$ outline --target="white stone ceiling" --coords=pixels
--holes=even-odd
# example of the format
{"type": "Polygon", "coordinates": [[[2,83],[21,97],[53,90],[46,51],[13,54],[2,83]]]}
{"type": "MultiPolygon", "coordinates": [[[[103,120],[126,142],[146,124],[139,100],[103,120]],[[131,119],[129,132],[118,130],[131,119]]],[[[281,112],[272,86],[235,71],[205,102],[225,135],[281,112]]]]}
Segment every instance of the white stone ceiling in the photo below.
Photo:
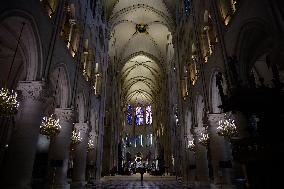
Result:
{"type": "Polygon", "coordinates": [[[167,39],[172,39],[170,32],[174,30],[174,26],[171,12],[174,8],[176,1],[164,0],[107,0],[107,4],[109,16],[109,20],[108,21],[110,29],[109,38],[109,56],[114,57],[118,68],[121,74],[122,97],[124,102],[129,103],[155,103],[155,99],[159,96],[162,75],[167,57],[167,44],[172,42],[167,39]],[[136,27],[140,24],[142,27],[143,32],[139,31],[136,27]]]}
{"type": "Polygon", "coordinates": [[[175,10],[176,2],[178,0],[104,0],[106,1],[107,11],[108,15],[111,15],[113,12],[123,9],[123,8],[138,4],[145,4],[150,5],[158,9],[159,10],[166,10],[171,13],[173,15],[175,14],[175,10]],[[165,6],[166,4],[166,9],[165,8],[164,4],[165,6]],[[162,4],[162,8],[161,6],[162,4]]]}
{"type": "Polygon", "coordinates": [[[122,84],[123,92],[122,97],[124,97],[124,100],[128,102],[134,103],[138,102],[143,104],[144,103],[153,103],[156,95],[159,91],[160,87],[160,75],[161,71],[159,65],[154,61],[144,55],[138,55],[131,59],[125,63],[121,73],[122,84]]]}

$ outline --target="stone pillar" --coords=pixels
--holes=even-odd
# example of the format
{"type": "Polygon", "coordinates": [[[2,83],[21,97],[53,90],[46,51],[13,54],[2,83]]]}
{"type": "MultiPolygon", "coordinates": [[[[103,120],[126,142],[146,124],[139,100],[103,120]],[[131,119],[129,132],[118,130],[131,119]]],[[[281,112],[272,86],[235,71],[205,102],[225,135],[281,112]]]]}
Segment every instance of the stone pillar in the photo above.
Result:
{"type": "Polygon", "coordinates": [[[187,168],[189,173],[188,177],[190,178],[188,180],[189,184],[193,184],[195,181],[196,175],[195,177],[196,173],[196,166],[195,153],[192,151],[188,150],[188,168],[187,168]]]}
{"type": "Polygon", "coordinates": [[[80,132],[80,136],[82,139],[81,143],[79,144],[75,147],[74,158],[73,176],[72,181],[72,188],[77,189],[85,188],[86,182],[86,176],[85,174],[86,170],[87,152],[88,138],[89,128],[88,123],[77,123],[76,125],[75,123],[75,127],[78,133],[79,132],[80,132]]]}
{"type": "Polygon", "coordinates": [[[99,180],[101,178],[102,168],[103,160],[102,162],[103,156],[103,138],[104,136],[102,132],[99,132],[98,138],[98,142],[96,148],[95,146],[96,150],[96,180],[99,180]]]}
{"type": "Polygon", "coordinates": [[[31,181],[33,166],[36,150],[36,146],[39,133],[40,124],[42,119],[43,97],[43,91],[44,83],[40,81],[20,81],[17,88],[20,92],[19,98],[20,100],[19,111],[16,117],[15,129],[13,128],[12,134],[9,145],[8,150],[7,156],[3,163],[3,169],[1,170],[1,188],[18,189],[24,189],[31,188],[31,181]]]}
{"type": "Polygon", "coordinates": [[[199,186],[204,185],[205,187],[208,183],[209,185],[209,171],[208,164],[207,151],[206,147],[205,147],[199,143],[199,139],[201,138],[201,134],[205,131],[205,128],[203,127],[196,127],[194,128],[195,136],[194,134],[194,139],[196,142],[196,169],[197,185],[199,186]]]}
{"type": "Polygon", "coordinates": [[[240,139],[249,137],[249,134],[247,124],[247,120],[245,116],[242,112],[237,111],[234,115],[233,113],[233,118],[235,119],[235,123],[238,131],[238,138],[240,139]]]}
{"type": "Polygon", "coordinates": [[[195,153],[194,151],[190,151],[188,148],[189,141],[193,140],[193,138],[192,134],[189,134],[188,138],[186,139],[188,140],[187,143],[187,150],[186,154],[187,158],[187,165],[186,170],[187,168],[188,176],[187,181],[190,186],[193,186],[194,183],[196,178],[196,166],[195,153]]]}
{"type": "Polygon", "coordinates": [[[87,159],[88,173],[87,171],[88,177],[88,181],[92,181],[92,183],[95,179],[96,172],[95,174],[96,168],[96,160],[97,154],[96,155],[97,143],[98,142],[97,139],[98,138],[96,133],[94,129],[93,131],[91,131],[89,139],[93,141],[94,143],[94,148],[90,150],[87,154],[87,159]]]}
{"type": "Polygon", "coordinates": [[[72,109],[66,109],[56,108],[54,113],[59,120],[60,126],[61,124],[61,129],[59,135],[52,139],[50,144],[49,155],[50,167],[49,182],[50,188],[55,189],[68,189],[71,187],[70,186],[67,181],[67,174],[69,157],[70,147],[70,140],[72,133],[73,121],[73,117],[74,113],[72,109]]]}
{"type": "Polygon", "coordinates": [[[219,162],[221,161],[230,163],[231,159],[231,151],[229,142],[224,139],[224,137],[218,135],[217,133],[218,121],[224,118],[224,114],[208,114],[208,118],[210,126],[209,127],[210,145],[212,162],[214,181],[214,186],[211,187],[214,188],[218,188],[222,186],[223,189],[228,189],[232,188],[231,183],[231,168],[229,167],[220,167],[219,162]]]}

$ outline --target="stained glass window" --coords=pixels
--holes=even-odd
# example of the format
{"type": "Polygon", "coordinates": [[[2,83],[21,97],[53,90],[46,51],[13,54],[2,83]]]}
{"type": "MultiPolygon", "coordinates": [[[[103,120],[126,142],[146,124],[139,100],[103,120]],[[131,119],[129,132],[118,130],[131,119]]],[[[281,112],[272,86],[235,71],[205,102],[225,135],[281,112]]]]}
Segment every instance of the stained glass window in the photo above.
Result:
{"type": "Polygon", "coordinates": [[[132,125],[132,108],[130,104],[128,104],[127,109],[127,123],[130,125],[132,125]]]}
{"type": "Polygon", "coordinates": [[[188,17],[189,16],[191,9],[190,0],[184,0],[185,13],[188,17]]]}
{"type": "Polygon", "coordinates": [[[141,106],[137,106],[136,109],[136,125],[143,125],[143,110],[141,106]]]}
{"type": "Polygon", "coordinates": [[[146,124],[152,124],[152,110],[151,106],[147,106],[146,109],[146,124]]]}

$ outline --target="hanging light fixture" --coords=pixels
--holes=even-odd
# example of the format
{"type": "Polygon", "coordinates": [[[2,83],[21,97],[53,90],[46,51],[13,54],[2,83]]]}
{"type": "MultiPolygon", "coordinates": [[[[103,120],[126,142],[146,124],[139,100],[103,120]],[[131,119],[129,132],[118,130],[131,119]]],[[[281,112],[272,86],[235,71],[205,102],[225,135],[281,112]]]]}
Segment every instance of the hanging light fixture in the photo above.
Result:
{"type": "Polygon", "coordinates": [[[8,116],[11,115],[15,115],[17,113],[19,105],[19,102],[17,100],[17,94],[14,90],[10,91],[6,88],[1,88],[0,91],[0,115],[8,116]]]}
{"type": "Polygon", "coordinates": [[[201,134],[201,138],[199,139],[199,143],[205,147],[207,148],[209,145],[209,136],[207,132],[201,134]]]}
{"type": "Polygon", "coordinates": [[[73,129],[71,139],[71,144],[72,150],[79,144],[81,143],[82,139],[80,136],[80,132],[77,133],[75,129],[74,131],[73,129]]]}
{"type": "Polygon", "coordinates": [[[231,117],[231,116],[227,114],[225,114],[224,119],[223,119],[218,122],[219,126],[217,128],[217,134],[221,136],[223,136],[227,139],[231,139],[232,137],[236,137],[238,135],[237,128],[235,124],[235,120],[229,117],[231,117]]]}
{"type": "Polygon", "coordinates": [[[88,153],[89,152],[93,149],[94,149],[94,144],[93,140],[89,139],[87,149],[88,153]]]}
{"type": "Polygon", "coordinates": [[[42,124],[41,122],[40,129],[40,134],[45,135],[49,138],[51,138],[57,136],[60,132],[61,127],[59,123],[59,119],[55,119],[53,114],[50,116],[43,117],[42,124]]]}
{"type": "MultiPolygon", "coordinates": [[[[6,87],[7,83],[6,83],[4,87],[0,89],[0,115],[4,116],[8,116],[15,115],[18,111],[19,103],[17,100],[17,95],[16,91],[12,90],[10,90],[6,87]]],[[[7,82],[9,81],[13,66],[17,52],[24,27],[25,23],[22,23],[22,25],[19,37],[17,40],[17,43],[15,51],[13,57],[12,62],[10,66],[7,78],[7,82]]]]}
{"type": "Polygon", "coordinates": [[[188,143],[188,149],[191,151],[195,152],[196,151],[196,147],[194,143],[194,140],[189,140],[188,143]]]}

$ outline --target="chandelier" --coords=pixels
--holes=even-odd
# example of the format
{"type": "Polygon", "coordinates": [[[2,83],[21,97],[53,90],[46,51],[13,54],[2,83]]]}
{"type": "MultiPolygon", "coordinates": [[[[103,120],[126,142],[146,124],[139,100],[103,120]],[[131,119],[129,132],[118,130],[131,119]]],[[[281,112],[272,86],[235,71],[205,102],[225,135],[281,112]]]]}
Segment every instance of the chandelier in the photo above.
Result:
{"type": "Polygon", "coordinates": [[[218,122],[219,126],[217,128],[217,134],[221,136],[223,136],[228,139],[230,139],[232,137],[236,137],[238,134],[237,129],[235,124],[235,120],[230,118],[229,117],[226,113],[223,119],[218,122]]]}
{"type": "Polygon", "coordinates": [[[203,136],[199,139],[199,143],[207,148],[209,145],[209,137],[208,133],[202,133],[201,136],[203,136]]]}
{"type": "Polygon", "coordinates": [[[45,135],[49,138],[54,137],[60,133],[60,131],[61,127],[59,123],[59,119],[55,119],[53,113],[51,116],[47,117],[43,117],[42,124],[41,122],[40,129],[40,134],[45,135]]]}
{"type": "Polygon", "coordinates": [[[93,148],[94,150],[94,144],[93,140],[90,139],[88,142],[87,151],[90,152],[93,148]]]}
{"type": "Polygon", "coordinates": [[[17,100],[17,94],[14,90],[10,91],[6,88],[1,88],[0,93],[0,115],[8,116],[11,115],[15,115],[17,113],[19,105],[19,102],[17,100]]]}
{"type": "Polygon", "coordinates": [[[196,147],[194,143],[194,140],[190,140],[189,142],[188,140],[188,149],[191,151],[195,152],[196,151],[196,147]]]}
{"type": "Polygon", "coordinates": [[[80,132],[77,133],[76,130],[74,130],[72,131],[71,142],[71,146],[74,147],[81,143],[82,139],[80,136],[80,132]]]}

